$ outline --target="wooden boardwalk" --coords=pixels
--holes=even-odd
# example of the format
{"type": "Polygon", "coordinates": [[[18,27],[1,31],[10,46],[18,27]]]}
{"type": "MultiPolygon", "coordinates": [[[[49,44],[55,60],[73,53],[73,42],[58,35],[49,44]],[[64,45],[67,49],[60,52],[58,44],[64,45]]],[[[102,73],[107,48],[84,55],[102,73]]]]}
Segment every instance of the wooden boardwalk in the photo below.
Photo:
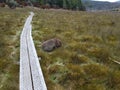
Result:
{"type": "Polygon", "coordinates": [[[41,68],[39,62],[36,51],[34,45],[33,40],[31,35],[32,27],[31,23],[32,19],[32,17],[35,15],[33,14],[35,13],[31,12],[25,23],[23,30],[20,37],[20,80],[19,78],[20,82],[20,90],[47,90],[47,89],[44,79],[41,68]]]}

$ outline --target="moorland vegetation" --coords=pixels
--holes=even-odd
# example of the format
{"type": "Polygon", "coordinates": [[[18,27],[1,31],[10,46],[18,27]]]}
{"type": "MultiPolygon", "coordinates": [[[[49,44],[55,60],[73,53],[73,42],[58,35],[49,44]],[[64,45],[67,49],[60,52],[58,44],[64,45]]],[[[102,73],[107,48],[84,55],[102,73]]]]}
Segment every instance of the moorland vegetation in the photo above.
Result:
{"type": "MultiPolygon", "coordinates": [[[[32,22],[33,30],[32,34],[33,36],[37,52],[39,58],[41,58],[40,62],[43,72],[47,86],[48,90],[119,90],[120,86],[120,65],[114,61],[120,62],[120,14],[111,12],[89,12],[75,11],[61,10],[63,9],[57,10],[54,9],[50,10],[45,10],[41,9],[39,10],[31,9],[34,11],[35,15],[32,22]],[[43,42],[52,38],[56,38],[60,39],[62,43],[62,47],[57,49],[52,52],[46,52],[42,50],[41,46],[43,42]]],[[[12,10],[12,9],[0,9],[0,90],[19,90],[19,46],[20,48],[19,41],[20,33],[22,30],[25,20],[28,15],[30,10],[28,8],[12,10]]]]}
{"type": "Polygon", "coordinates": [[[33,20],[33,35],[38,55],[41,59],[40,61],[45,78],[47,84],[48,90],[119,90],[120,86],[120,65],[114,61],[120,61],[120,15],[119,13],[107,12],[87,12],[59,10],[60,11],[54,10],[41,10],[40,12],[36,12],[34,17],[33,20]],[[62,43],[62,47],[59,48],[49,53],[42,50],[42,43],[47,40],[52,39],[52,38],[56,38],[60,39],[62,43]]]}

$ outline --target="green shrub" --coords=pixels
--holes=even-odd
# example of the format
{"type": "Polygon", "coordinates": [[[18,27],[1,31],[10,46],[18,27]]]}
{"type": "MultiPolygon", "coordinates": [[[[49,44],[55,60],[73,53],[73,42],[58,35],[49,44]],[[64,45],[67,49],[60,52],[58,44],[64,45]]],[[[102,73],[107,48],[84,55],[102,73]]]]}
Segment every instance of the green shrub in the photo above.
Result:
{"type": "Polygon", "coordinates": [[[13,9],[17,7],[15,6],[18,6],[18,3],[16,1],[12,0],[11,0],[7,2],[8,6],[13,9]]]}

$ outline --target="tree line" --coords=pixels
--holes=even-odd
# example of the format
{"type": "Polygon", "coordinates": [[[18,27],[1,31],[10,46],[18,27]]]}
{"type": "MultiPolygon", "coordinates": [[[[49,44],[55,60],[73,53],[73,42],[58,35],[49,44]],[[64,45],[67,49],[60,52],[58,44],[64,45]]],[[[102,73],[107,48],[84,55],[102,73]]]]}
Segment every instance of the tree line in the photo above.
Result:
{"type": "Polygon", "coordinates": [[[85,8],[82,3],[81,0],[0,0],[0,3],[5,3],[9,5],[10,7],[15,6],[29,6],[27,5],[31,6],[34,6],[44,8],[60,8],[74,10],[85,10],[85,8]]]}
{"type": "Polygon", "coordinates": [[[55,7],[67,9],[78,10],[85,10],[85,8],[82,4],[81,0],[39,0],[41,5],[47,5],[51,7],[55,7]]]}

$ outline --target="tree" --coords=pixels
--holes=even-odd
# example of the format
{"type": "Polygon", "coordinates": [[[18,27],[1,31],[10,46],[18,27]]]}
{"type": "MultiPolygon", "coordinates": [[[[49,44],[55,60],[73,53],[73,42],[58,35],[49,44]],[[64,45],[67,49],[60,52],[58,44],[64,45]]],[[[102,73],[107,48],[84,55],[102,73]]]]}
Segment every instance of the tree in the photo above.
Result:
{"type": "Polygon", "coordinates": [[[44,5],[44,0],[39,0],[40,4],[40,5],[44,5]]]}
{"type": "Polygon", "coordinates": [[[48,6],[52,8],[57,8],[55,7],[60,8],[75,10],[85,10],[85,8],[82,3],[81,0],[0,0],[0,2],[5,2],[10,3],[10,6],[12,1],[12,6],[14,2],[14,5],[17,1],[19,4],[23,2],[27,4],[28,5],[33,6],[37,6],[35,5],[36,3],[38,7],[39,5],[40,7],[40,5],[44,7],[48,6]]]}
{"type": "Polygon", "coordinates": [[[67,5],[66,0],[63,0],[63,8],[66,9],[67,7],[67,5]]]}

